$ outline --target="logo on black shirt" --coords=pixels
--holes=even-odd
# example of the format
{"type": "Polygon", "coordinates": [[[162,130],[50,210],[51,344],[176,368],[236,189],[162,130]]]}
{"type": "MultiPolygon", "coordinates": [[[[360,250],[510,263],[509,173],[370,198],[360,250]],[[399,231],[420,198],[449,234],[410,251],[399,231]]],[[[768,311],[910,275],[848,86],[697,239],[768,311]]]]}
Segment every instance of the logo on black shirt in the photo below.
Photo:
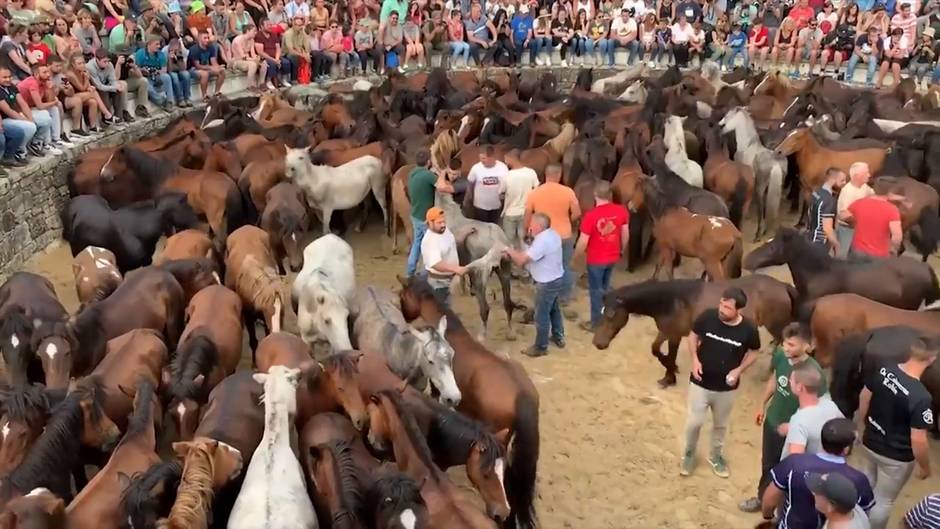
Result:
{"type": "Polygon", "coordinates": [[[933,415],[932,410],[928,408],[922,413],[922,417],[924,421],[924,423],[928,425],[932,425],[934,421],[933,420],[933,415]]]}

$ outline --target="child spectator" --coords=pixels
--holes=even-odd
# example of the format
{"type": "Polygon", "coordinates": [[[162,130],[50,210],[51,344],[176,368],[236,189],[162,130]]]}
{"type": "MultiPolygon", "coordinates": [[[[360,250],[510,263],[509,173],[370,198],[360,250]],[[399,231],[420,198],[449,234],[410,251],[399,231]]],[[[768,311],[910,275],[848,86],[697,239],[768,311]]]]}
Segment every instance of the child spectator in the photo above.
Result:
{"type": "Polygon", "coordinates": [[[727,69],[733,69],[735,66],[735,61],[738,55],[741,55],[743,59],[743,65],[746,69],[749,65],[748,46],[748,38],[741,24],[737,23],[732,26],[732,32],[727,38],[727,43],[728,53],[727,58],[724,64],[727,69]]]}
{"type": "Polygon", "coordinates": [[[376,45],[374,33],[371,29],[367,19],[363,18],[358,20],[358,29],[354,35],[354,40],[355,50],[358,55],[362,70],[362,74],[366,73],[370,58],[373,65],[373,72],[384,76],[384,70],[381,52],[376,45]]]}

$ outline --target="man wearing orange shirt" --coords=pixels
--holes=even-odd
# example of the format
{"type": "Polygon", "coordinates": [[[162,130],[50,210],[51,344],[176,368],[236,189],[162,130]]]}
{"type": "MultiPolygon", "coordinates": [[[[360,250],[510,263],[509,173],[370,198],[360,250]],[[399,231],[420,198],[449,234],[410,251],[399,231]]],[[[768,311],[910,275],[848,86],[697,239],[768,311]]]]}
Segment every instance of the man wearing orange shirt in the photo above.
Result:
{"type": "Polygon", "coordinates": [[[815,10],[809,4],[808,0],[798,0],[797,5],[791,9],[788,15],[796,24],[798,30],[807,26],[809,21],[815,18],[815,10]]]}
{"type": "MultiPolygon", "coordinates": [[[[572,223],[582,215],[577,198],[572,189],[560,183],[562,172],[561,165],[551,164],[545,168],[545,183],[530,192],[526,201],[524,223],[526,227],[530,226],[533,213],[543,213],[551,219],[551,228],[562,238],[563,262],[564,275],[562,291],[560,297],[563,306],[570,300],[573,280],[570,271],[570,265],[574,249],[574,237],[572,231],[572,223]]],[[[572,312],[565,312],[565,316],[569,318],[577,317],[572,312]]]]}

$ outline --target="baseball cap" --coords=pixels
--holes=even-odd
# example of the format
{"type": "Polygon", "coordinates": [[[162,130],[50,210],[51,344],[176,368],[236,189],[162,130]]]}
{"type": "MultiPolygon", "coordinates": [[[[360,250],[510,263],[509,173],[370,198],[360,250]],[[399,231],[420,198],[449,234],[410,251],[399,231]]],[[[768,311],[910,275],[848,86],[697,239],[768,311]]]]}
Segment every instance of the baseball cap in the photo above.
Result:
{"type": "Polygon", "coordinates": [[[201,0],[196,0],[190,4],[190,11],[191,13],[195,13],[200,10],[205,9],[205,5],[203,1],[201,0]]]}
{"type": "Polygon", "coordinates": [[[852,511],[857,503],[859,495],[855,486],[850,479],[841,474],[833,472],[827,474],[809,473],[806,478],[806,483],[811,492],[818,494],[824,497],[840,511],[846,513],[852,511]]]}
{"type": "Polygon", "coordinates": [[[445,214],[443,209],[435,206],[428,209],[426,213],[426,222],[433,222],[444,218],[445,214]]]}

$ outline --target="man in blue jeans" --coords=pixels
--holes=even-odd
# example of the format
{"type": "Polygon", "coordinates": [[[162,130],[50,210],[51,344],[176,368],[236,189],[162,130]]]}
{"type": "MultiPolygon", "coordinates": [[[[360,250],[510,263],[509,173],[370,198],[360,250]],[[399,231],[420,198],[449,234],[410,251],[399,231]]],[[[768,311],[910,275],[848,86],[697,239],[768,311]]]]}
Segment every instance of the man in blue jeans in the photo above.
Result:
{"type": "Polygon", "coordinates": [[[12,79],[12,74],[9,69],[0,67],[0,115],[5,137],[4,160],[15,159],[25,162],[26,147],[32,140],[37,131],[37,125],[33,122],[31,112],[23,97],[19,93],[12,79]]]}
{"type": "Polygon", "coordinates": [[[866,77],[866,85],[873,85],[875,74],[881,57],[883,53],[883,43],[882,38],[878,35],[879,31],[875,24],[868,28],[867,34],[862,35],[857,38],[854,50],[848,62],[845,77],[845,81],[852,82],[857,64],[860,60],[865,63],[867,68],[866,77]]]}
{"type": "Polygon", "coordinates": [[[602,314],[604,296],[609,289],[610,281],[614,265],[619,261],[629,241],[629,212],[625,207],[611,202],[612,194],[609,183],[605,181],[595,183],[594,194],[596,206],[584,215],[580,224],[580,237],[574,252],[575,257],[586,252],[586,257],[590,302],[590,322],[581,321],[580,328],[592,332],[599,322],[602,314]]]}
{"type": "Polygon", "coordinates": [[[564,288],[564,270],[562,262],[562,239],[550,226],[551,222],[549,217],[542,213],[534,213],[528,231],[533,238],[532,244],[524,252],[507,247],[503,252],[518,266],[526,266],[536,286],[535,309],[536,336],[534,345],[523,351],[525,355],[532,357],[545,356],[547,352],[550,333],[552,343],[561,348],[565,348],[565,339],[561,306],[561,298],[564,288]]]}
{"type": "Polygon", "coordinates": [[[408,176],[408,194],[411,201],[411,210],[410,214],[413,230],[413,239],[406,266],[406,276],[410,277],[415,274],[420,253],[422,240],[427,229],[426,216],[427,212],[434,204],[436,186],[438,178],[428,167],[430,158],[429,151],[425,149],[420,151],[416,155],[416,166],[408,176]]]}
{"type": "Polygon", "coordinates": [[[161,41],[159,37],[150,37],[144,48],[138,49],[134,56],[135,62],[149,81],[148,90],[150,101],[166,109],[175,104],[182,107],[182,100],[174,92],[172,80],[167,71],[167,56],[161,49],[161,41]]]}

